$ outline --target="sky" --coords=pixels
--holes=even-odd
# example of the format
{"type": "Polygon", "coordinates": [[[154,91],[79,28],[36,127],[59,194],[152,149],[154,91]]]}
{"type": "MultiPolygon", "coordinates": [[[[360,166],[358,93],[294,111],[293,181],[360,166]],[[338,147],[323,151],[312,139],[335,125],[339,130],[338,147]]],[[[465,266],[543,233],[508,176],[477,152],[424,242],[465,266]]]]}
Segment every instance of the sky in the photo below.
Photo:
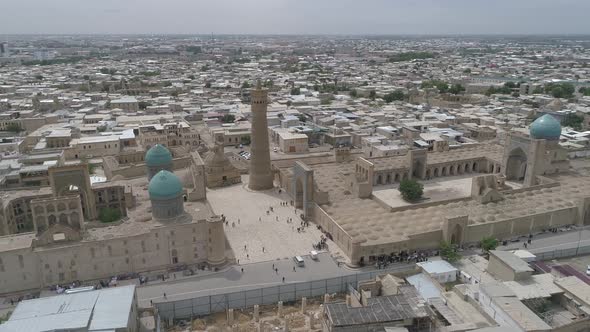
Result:
{"type": "Polygon", "coordinates": [[[206,0],[0,0],[0,34],[267,34],[341,34],[345,35],[384,34],[418,35],[445,34],[590,34],[590,0],[206,0]]]}

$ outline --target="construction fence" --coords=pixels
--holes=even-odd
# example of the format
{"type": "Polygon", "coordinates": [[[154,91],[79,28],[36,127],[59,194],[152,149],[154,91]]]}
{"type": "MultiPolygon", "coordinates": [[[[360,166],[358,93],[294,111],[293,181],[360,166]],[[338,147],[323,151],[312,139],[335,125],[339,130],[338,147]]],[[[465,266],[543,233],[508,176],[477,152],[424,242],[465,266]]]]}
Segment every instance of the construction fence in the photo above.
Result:
{"type": "Polygon", "coordinates": [[[350,284],[355,286],[361,281],[374,280],[377,275],[387,273],[407,271],[416,268],[414,263],[387,269],[332,278],[308,281],[304,282],[283,284],[241,291],[216,294],[207,296],[202,296],[189,299],[155,303],[160,318],[165,321],[184,319],[190,319],[232,309],[243,309],[252,307],[256,305],[273,305],[281,301],[286,304],[297,301],[304,297],[309,298],[322,296],[326,294],[341,293],[346,293],[350,284]]]}
{"type": "Polygon", "coordinates": [[[582,255],[590,255],[590,246],[582,246],[573,248],[561,249],[556,249],[547,251],[541,250],[534,250],[530,251],[538,258],[536,259],[541,261],[557,259],[562,258],[572,257],[582,255]]]}

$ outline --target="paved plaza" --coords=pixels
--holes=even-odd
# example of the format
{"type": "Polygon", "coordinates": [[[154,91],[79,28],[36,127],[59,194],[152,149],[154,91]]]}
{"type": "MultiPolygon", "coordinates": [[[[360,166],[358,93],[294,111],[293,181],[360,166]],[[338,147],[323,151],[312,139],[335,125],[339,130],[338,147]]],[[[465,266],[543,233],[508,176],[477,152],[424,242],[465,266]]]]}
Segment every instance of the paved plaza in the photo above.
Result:
{"type": "MultiPolygon", "coordinates": [[[[444,178],[444,180],[439,178],[425,181],[421,180],[418,181],[424,185],[424,193],[423,197],[428,200],[424,202],[432,202],[450,199],[469,197],[471,193],[472,178],[473,174],[466,174],[466,175],[444,178]]],[[[399,190],[399,184],[395,184],[391,185],[374,187],[373,195],[380,200],[393,208],[412,204],[404,201],[399,190]]]]}
{"type": "Polygon", "coordinates": [[[300,216],[301,210],[296,211],[289,203],[291,199],[289,195],[283,191],[280,195],[277,189],[257,192],[247,189],[248,176],[242,176],[242,184],[207,191],[207,197],[214,212],[225,216],[228,224],[225,228],[226,236],[237,260],[242,264],[288,258],[297,255],[307,254],[313,249],[312,245],[320,241],[321,233],[313,223],[303,231],[298,233],[297,229],[301,222],[300,216]],[[281,202],[287,202],[287,206],[281,206],[281,202]],[[274,210],[268,213],[270,206],[274,210]],[[287,219],[293,219],[288,224],[287,219]]]}

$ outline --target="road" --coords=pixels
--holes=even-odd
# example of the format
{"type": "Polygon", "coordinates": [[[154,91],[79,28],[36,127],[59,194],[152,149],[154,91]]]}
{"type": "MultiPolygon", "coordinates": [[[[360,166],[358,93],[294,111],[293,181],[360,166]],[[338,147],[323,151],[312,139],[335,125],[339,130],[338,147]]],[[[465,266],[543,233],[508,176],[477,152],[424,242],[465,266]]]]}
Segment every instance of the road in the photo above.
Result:
{"type": "MultiPolygon", "coordinates": [[[[338,266],[329,253],[320,253],[316,262],[308,257],[304,257],[306,267],[295,267],[295,272],[293,271],[294,263],[291,259],[286,259],[242,265],[231,266],[228,270],[207,276],[191,278],[181,280],[138,287],[137,292],[140,307],[150,307],[150,301],[157,302],[186,299],[223,293],[246,290],[275,285],[282,284],[282,278],[285,277],[285,283],[293,283],[330,278],[355,274],[375,270],[371,268],[360,270],[352,270],[338,266]],[[273,265],[278,269],[278,273],[273,271],[273,265]]],[[[402,263],[391,268],[399,271],[414,268],[415,265],[402,263]]]]}
{"type": "MultiPolygon", "coordinates": [[[[535,235],[533,238],[532,243],[527,246],[527,250],[534,252],[546,252],[555,250],[559,250],[576,248],[579,246],[590,246],[590,228],[577,228],[579,229],[555,233],[547,233],[535,235]]],[[[525,238],[522,238],[520,242],[516,242],[510,243],[506,246],[501,246],[497,249],[503,250],[520,249],[524,249],[524,244],[525,238]]]]}

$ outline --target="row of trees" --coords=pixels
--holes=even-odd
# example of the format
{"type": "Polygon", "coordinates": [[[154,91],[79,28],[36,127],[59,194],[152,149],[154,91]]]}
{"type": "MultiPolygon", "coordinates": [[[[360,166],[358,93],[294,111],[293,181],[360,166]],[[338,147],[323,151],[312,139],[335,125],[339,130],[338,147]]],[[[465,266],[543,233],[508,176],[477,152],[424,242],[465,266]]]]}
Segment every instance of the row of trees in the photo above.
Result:
{"type": "Polygon", "coordinates": [[[559,83],[549,83],[544,86],[544,93],[551,95],[555,98],[572,98],[575,92],[575,88],[573,84],[564,82],[559,83]]]}
{"type": "Polygon", "coordinates": [[[450,84],[444,81],[440,80],[428,80],[430,81],[426,81],[422,82],[421,87],[422,89],[433,88],[437,88],[440,93],[444,93],[459,94],[465,91],[465,88],[460,84],[450,84]]]}
{"type": "MultiPolygon", "coordinates": [[[[445,260],[452,263],[458,261],[462,256],[458,253],[457,246],[446,241],[442,241],[439,248],[439,255],[445,260]]],[[[480,246],[484,254],[489,255],[490,250],[494,250],[499,246],[499,242],[496,238],[490,237],[484,237],[480,242],[480,246]]]]}
{"type": "Polygon", "coordinates": [[[517,95],[518,97],[518,92],[517,92],[513,90],[519,87],[520,87],[520,83],[508,82],[507,82],[501,87],[497,88],[492,86],[486,91],[485,95],[490,96],[494,94],[507,94],[505,95],[511,94],[516,97],[517,95]]]}
{"type": "Polygon", "coordinates": [[[436,54],[429,52],[402,52],[404,53],[399,53],[392,56],[388,58],[389,63],[390,62],[398,62],[409,61],[417,59],[425,59],[434,58],[436,54]]]}

